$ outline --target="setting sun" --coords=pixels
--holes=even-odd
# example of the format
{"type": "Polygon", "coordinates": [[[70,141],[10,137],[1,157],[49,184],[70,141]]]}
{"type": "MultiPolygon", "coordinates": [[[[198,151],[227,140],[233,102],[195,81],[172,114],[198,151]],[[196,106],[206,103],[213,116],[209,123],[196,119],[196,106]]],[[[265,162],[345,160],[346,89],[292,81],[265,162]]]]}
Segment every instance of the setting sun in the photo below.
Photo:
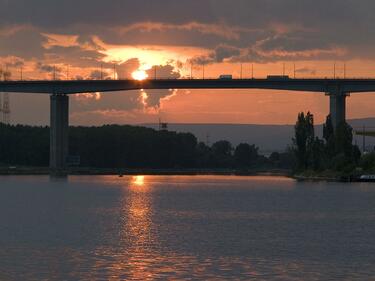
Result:
{"type": "Polygon", "coordinates": [[[137,70],[132,73],[132,78],[136,80],[144,80],[148,78],[148,75],[145,70],[137,70]]]}

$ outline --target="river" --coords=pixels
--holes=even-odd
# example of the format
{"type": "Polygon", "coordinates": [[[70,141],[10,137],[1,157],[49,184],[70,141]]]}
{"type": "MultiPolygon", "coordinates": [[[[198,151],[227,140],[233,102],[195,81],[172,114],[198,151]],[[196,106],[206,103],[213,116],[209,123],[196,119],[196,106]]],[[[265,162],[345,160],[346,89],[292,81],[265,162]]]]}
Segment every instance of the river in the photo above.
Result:
{"type": "Polygon", "coordinates": [[[284,177],[190,176],[126,176],[122,178],[113,176],[72,176],[66,181],[51,181],[48,177],[38,176],[0,177],[0,280],[375,280],[375,185],[367,183],[298,182],[284,177]]]}

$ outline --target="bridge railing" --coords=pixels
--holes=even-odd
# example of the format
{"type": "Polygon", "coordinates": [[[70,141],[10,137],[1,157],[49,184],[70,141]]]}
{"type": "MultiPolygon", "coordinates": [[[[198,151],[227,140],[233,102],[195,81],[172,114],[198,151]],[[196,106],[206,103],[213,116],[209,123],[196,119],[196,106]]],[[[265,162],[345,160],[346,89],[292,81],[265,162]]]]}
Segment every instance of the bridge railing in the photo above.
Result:
{"type": "MultiPolygon", "coordinates": [[[[106,81],[129,80],[135,80],[137,79],[129,78],[105,79],[80,78],[74,79],[70,78],[70,79],[59,78],[53,79],[33,78],[27,77],[22,79],[13,78],[5,80],[0,80],[0,83],[10,81],[16,82],[29,81],[106,81]]],[[[231,79],[222,79],[218,77],[211,76],[209,77],[192,77],[194,78],[187,77],[173,78],[167,77],[149,78],[143,79],[146,80],[178,80],[239,80],[264,79],[268,79],[268,76],[246,77],[234,77],[231,79]]],[[[333,80],[331,79],[340,80],[348,80],[352,79],[357,80],[355,79],[362,80],[375,80],[375,76],[371,77],[372,76],[352,76],[344,78],[345,77],[340,77],[316,76],[299,76],[295,78],[293,77],[289,77],[288,80],[301,80],[306,79],[306,80],[310,79],[333,80]]]]}

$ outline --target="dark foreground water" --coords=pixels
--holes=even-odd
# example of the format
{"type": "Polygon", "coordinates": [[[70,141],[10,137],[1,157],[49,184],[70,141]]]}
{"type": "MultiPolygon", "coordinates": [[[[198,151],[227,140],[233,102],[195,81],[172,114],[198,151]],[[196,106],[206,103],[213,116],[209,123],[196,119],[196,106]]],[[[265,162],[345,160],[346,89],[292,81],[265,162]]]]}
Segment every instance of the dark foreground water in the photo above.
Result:
{"type": "Polygon", "coordinates": [[[179,176],[109,177],[70,177],[67,182],[50,182],[49,177],[0,177],[0,280],[375,280],[375,184],[305,183],[299,183],[286,178],[268,177],[179,176]]]}

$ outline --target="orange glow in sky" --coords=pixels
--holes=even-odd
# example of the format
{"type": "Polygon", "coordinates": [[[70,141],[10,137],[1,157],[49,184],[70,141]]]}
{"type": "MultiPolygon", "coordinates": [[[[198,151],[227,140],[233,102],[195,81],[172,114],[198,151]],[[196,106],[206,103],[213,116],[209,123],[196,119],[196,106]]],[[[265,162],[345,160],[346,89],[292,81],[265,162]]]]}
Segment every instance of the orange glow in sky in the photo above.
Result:
{"type": "Polygon", "coordinates": [[[142,70],[137,70],[132,73],[132,78],[136,80],[144,80],[148,78],[148,73],[147,75],[146,71],[142,70]]]}

